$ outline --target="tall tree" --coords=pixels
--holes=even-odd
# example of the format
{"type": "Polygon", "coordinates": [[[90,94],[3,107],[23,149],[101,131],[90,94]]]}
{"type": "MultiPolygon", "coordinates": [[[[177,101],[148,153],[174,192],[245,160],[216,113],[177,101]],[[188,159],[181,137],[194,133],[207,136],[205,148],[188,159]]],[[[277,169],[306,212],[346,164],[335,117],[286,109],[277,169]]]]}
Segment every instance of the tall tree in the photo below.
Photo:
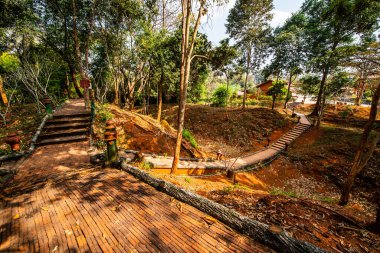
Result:
{"type": "Polygon", "coordinates": [[[242,49],[244,53],[244,58],[246,70],[246,76],[244,84],[243,109],[245,109],[246,105],[247,89],[248,77],[251,72],[255,76],[255,71],[265,59],[264,58],[269,42],[269,37],[271,28],[269,23],[273,16],[272,11],[274,7],[272,0],[237,0],[233,8],[231,9],[227,19],[227,25],[226,23],[227,32],[237,43],[242,49]]]}
{"type": "MultiPolygon", "coordinates": [[[[344,183],[340,200],[340,204],[343,205],[347,204],[349,200],[349,195],[353,186],[356,177],[364,168],[368,161],[371,157],[376,146],[380,139],[380,131],[379,127],[376,123],[376,118],[378,114],[378,110],[380,95],[380,82],[375,88],[373,92],[370,112],[369,119],[365,127],[360,141],[358,147],[352,166],[344,183]],[[374,133],[371,139],[371,132],[374,133]]],[[[360,55],[361,55],[361,60],[364,61],[370,62],[377,65],[378,70],[380,66],[380,54],[379,41],[374,44],[378,46],[372,45],[365,48],[360,55]]],[[[380,71],[377,71],[377,75],[380,75],[380,71]]]]}
{"type": "Polygon", "coordinates": [[[179,161],[182,139],[182,133],[184,128],[185,106],[186,108],[187,90],[189,81],[191,62],[195,56],[193,53],[194,46],[197,36],[198,28],[199,28],[202,16],[207,13],[206,7],[205,9],[206,0],[200,0],[194,26],[190,30],[191,26],[191,21],[193,5],[193,0],[182,0],[182,28],[181,51],[180,79],[180,84],[178,116],[178,123],[176,144],[173,162],[172,164],[171,173],[175,174],[177,170],[179,161]]]}
{"type": "Polygon", "coordinates": [[[229,96],[228,93],[231,78],[235,68],[236,67],[234,63],[238,55],[238,54],[237,50],[235,46],[230,46],[229,43],[229,39],[225,39],[221,41],[220,40],[220,45],[214,49],[213,54],[211,59],[211,63],[214,70],[219,71],[225,76],[226,80],[227,87],[226,105],[228,105],[229,96]]]}
{"type": "MultiPolygon", "coordinates": [[[[266,74],[272,74],[281,75],[284,77],[288,74],[288,82],[287,97],[289,97],[291,87],[293,82],[298,75],[302,73],[302,67],[305,63],[304,44],[302,40],[302,29],[299,29],[299,26],[302,26],[303,19],[302,15],[293,15],[288,19],[282,27],[277,28],[274,30],[273,39],[271,43],[271,48],[273,52],[273,58],[271,63],[266,69],[268,73],[266,74]]],[[[284,108],[286,108],[289,100],[285,98],[284,108]]]]}
{"type": "Polygon", "coordinates": [[[353,42],[355,36],[364,34],[372,30],[377,29],[380,10],[380,2],[372,0],[345,0],[347,1],[337,0],[328,1],[320,0],[306,0],[300,10],[296,15],[302,15],[304,20],[303,25],[299,28],[303,29],[303,40],[308,47],[305,47],[307,59],[309,60],[310,66],[314,71],[322,74],[322,76],[316,103],[312,115],[318,115],[318,126],[322,115],[325,86],[329,74],[334,71],[341,61],[344,56],[338,51],[339,47],[348,45],[353,42]]]}

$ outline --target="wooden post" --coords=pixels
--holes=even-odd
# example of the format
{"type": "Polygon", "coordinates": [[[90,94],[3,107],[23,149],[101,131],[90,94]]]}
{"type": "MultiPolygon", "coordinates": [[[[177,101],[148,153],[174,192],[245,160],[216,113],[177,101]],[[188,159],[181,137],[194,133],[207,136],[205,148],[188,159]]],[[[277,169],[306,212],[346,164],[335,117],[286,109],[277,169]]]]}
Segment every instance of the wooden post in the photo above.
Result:
{"type": "Polygon", "coordinates": [[[113,121],[109,120],[106,123],[106,130],[104,135],[107,146],[105,165],[107,166],[111,165],[118,160],[118,151],[116,143],[116,138],[117,134],[115,125],[114,125],[113,121]]]}
{"type": "Polygon", "coordinates": [[[52,108],[52,106],[50,98],[47,96],[45,96],[43,100],[43,104],[45,105],[45,109],[47,114],[51,114],[53,113],[52,108]]]}

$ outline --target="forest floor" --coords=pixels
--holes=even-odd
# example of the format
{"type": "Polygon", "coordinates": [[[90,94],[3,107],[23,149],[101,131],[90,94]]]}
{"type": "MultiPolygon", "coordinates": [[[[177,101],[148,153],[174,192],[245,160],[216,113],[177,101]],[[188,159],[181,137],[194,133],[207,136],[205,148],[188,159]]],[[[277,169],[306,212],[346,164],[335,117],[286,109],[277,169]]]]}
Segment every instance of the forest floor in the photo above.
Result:
{"type": "MultiPolygon", "coordinates": [[[[185,118],[185,129],[189,130],[196,140],[200,148],[214,157],[218,151],[221,151],[226,158],[232,158],[237,157],[257,151],[265,147],[268,143],[267,138],[269,137],[271,142],[276,140],[292,128],[295,124],[295,119],[288,118],[278,111],[265,108],[255,107],[251,107],[243,111],[239,108],[220,108],[201,105],[188,105],[186,109],[185,118]]],[[[177,127],[177,114],[178,106],[168,105],[164,105],[162,113],[162,119],[166,121],[175,128],[177,127]]],[[[156,107],[152,107],[152,117],[156,118],[156,107]]]]}
{"type": "MultiPolygon", "coordinates": [[[[340,190],[344,179],[351,165],[355,152],[355,148],[361,136],[362,129],[368,118],[369,108],[340,106],[335,110],[331,108],[327,108],[324,121],[319,129],[311,129],[292,144],[288,152],[280,157],[266,168],[237,175],[238,184],[234,185],[224,176],[200,177],[161,175],[156,174],[151,170],[151,174],[174,183],[267,224],[281,225],[287,232],[302,240],[308,241],[332,252],[380,252],[380,236],[372,233],[368,229],[374,221],[376,213],[375,193],[380,187],[380,148],[377,149],[363,172],[356,181],[349,204],[344,207],[337,205],[340,195],[340,190]]],[[[224,109],[190,106],[187,113],[186,127],[190,129],[200,144],[205,140],[207,145],[226,145],[232,147],[241,141],[243,143],[250,138],[233,139],[222,138],[224,135],[217,131],[229,132],[234,126],[221,124],[219,120],[225,118],[224,109]],[[213,115],[212,110],[222,110],[213,115]],[[213,141],[211,137],[220,137],[213,141]]],[[[259,123],[265,112],[258,117],[248,116],[248,121],[255,121],[256,128],[250,125],[245,129],[268,128],[275,128],[276,119],[272,121],[272,125],[259,123]]],[[[176,108],[165,108],[164,119],[174,124],[174,113],[169,113],[176,108]]],[[[311,111],[312,106],[300,106],[299,110],[307,113],[311,111]]],[[[236,109],[229,109],[232,115],[245,115],[236,109]]],[[[229,122],[234,125],[237,120],[242,125],[243,120],[235,118],[229,122]]],[[[259,108],[253,108],[252,110],[267,112],[271,110],[259,108]]]]}

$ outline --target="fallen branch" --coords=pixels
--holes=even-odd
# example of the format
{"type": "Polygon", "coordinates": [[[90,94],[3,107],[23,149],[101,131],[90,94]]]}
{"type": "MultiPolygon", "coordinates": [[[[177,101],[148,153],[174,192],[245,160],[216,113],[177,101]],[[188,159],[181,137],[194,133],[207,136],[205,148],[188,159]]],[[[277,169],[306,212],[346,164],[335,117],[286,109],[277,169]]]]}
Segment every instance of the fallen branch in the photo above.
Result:
{"type": "Polygon", "coordinates": [[[273,229],[272,227],[242,215],[226,207],[189,191],[183,189],[173,184],[160,179],[155,178],[144,172],[134,167],[122,162],[122,169],[140,179],[144,182],[165,193],[196,208],[221,221],[227,225],[251,237],[252,238],[281,252],[311,252],[320,253],[325,251],[309,243],[298,240],[290,236],[282,229],[273,229]]]}

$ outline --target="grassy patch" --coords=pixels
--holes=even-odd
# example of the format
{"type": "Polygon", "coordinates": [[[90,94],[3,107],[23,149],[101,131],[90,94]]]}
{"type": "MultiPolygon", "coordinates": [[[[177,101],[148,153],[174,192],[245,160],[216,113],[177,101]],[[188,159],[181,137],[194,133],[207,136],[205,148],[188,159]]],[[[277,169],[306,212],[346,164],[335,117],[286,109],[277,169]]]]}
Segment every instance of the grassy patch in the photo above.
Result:
{"type": "Polygon", "coordinates": [[[143,170],[150,171],[152,168],[153,170],[153,164],[148,162],[142,161],[143,162],[139,163],[139,168],[143,170]]]}
{"type": "Polygon", "coordinates": [[[333,204],[337,204],[339,201],[337,199],[328,197],[320,197],[318,198],[316,199],[318,200],[326,203],[333,204]]]}
{"type": "Polygon", "coordinates": [[[282,189],[278,188],[272,188],[270,192],[271,195],[282,196],[295,197],[299,197],[299,195],[293,191],[286,191],[282,189]]]}
{"type": "Polygon", "coordinates": [[[189,130],[185,129],[183,131],[183,138],[185,138],[194,148],[198,148],[198,145],[194,137],[189,130]]]}
{"type": "Polygon", "coordinates": [[[240,190],[252,191],[249,187],[242,185],[241,186],[238,182],[237,184],[228,186],[226,186],[223,188],[223,192],[227,193],[226,194],[230,193],[235,190],[239,189],[240,190]]]}
{"type": "Polygon", "coordinates": [[[111,114],[105,103],[104,105],[100,104],[99,107],[97,107],[96,115],[98,119],[102,122],[107,122],[105,121],[109,120],[113,118],[112,112],[111,114]]]}
{"type": "Polygon", "coordinates": [[[185,177],[184,180],[186,183],[190,184],[192,180],[191,178],[187,177],[185,177]]]}

